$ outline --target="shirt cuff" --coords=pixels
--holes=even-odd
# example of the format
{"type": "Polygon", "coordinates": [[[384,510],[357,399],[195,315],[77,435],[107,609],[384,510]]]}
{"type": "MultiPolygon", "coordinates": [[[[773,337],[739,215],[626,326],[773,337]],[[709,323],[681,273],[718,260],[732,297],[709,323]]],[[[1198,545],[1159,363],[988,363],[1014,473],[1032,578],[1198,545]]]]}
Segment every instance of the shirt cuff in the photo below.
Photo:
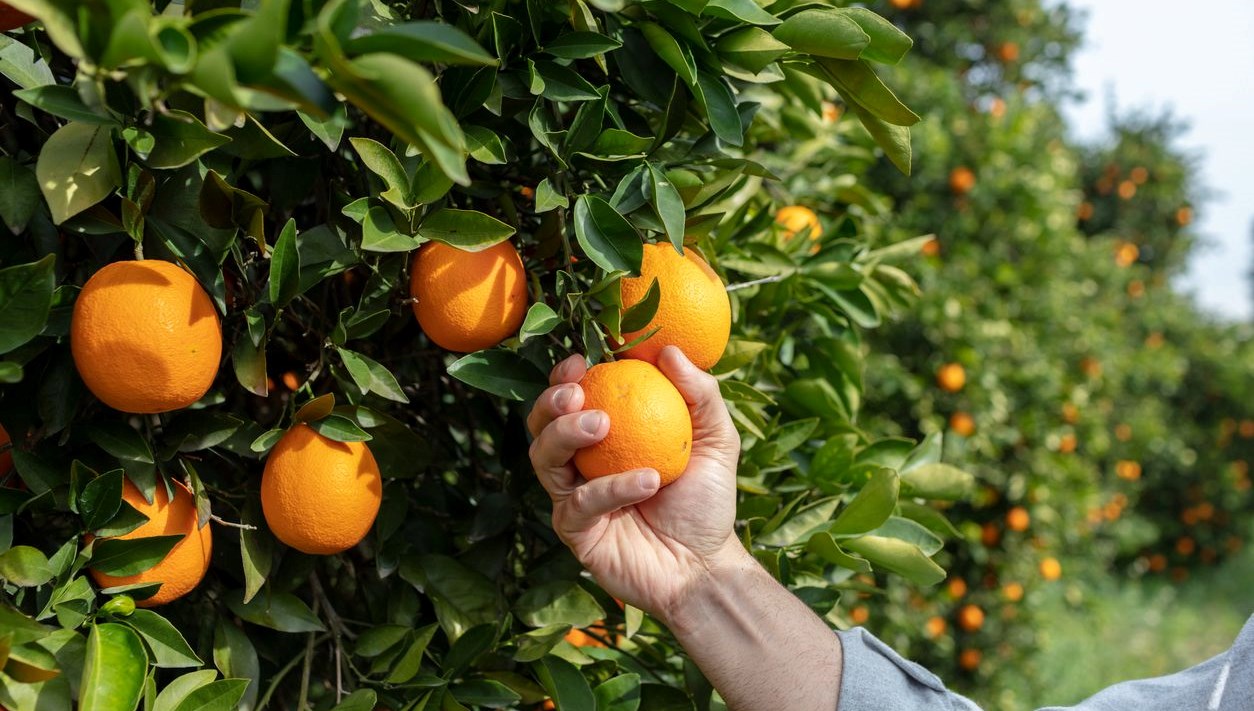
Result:
{"type": "Polygon", "coordinates": [[[938,677],[920,665],[905,659],[863,628],[859,627],[837,633],[842,645],[843,667],[838,711],[882,711],[889,709],[904,711],[979,711],[977,706],[966,698],[949,692],[938,677]]]}

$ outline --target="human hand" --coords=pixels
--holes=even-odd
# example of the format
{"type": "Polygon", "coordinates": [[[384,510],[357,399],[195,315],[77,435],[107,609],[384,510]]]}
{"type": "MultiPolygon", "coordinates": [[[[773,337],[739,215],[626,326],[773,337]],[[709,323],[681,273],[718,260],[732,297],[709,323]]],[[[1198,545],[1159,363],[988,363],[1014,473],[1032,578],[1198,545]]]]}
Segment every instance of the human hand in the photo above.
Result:
{"type": "Polygon", "coordinates": [[[528,427],[535,438],[529,453],[538,478],[553,500],[553,528],[607,592],[619,599],[665,619],[672,608],[715,567],[746,555],[733,533],[735,513],[735,474],[741,445],[714,377],[694,366],[678,347],[668,346],[659,355],[657,367],[672,382],[688,404],[693,426],[692,452],[685,472],[677,481],[659,490],[659,473],[647,468],[589,480],[580,476],[572,460],[576,451],[604,439],[613,424],[602,410],[581,411],[585,396],[578,384],[588,370],[582,357],[574,355],[555,366],[550,376],[551,387],[541,394],[528,418],[528,427]]]}

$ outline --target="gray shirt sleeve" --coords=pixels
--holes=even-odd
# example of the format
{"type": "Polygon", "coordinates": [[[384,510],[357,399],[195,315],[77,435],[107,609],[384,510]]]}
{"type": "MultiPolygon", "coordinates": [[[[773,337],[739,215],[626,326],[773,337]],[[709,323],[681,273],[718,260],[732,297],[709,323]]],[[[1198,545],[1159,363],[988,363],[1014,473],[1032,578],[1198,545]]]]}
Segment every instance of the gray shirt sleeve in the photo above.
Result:
{"type": "MultiPolygon", "coordinates": [[[[1175,711],[1254,711],[1254,619],[1252,615],[1231,649],[1194,667],[1172,675],[1117,684],[1072,707],[1049,707],[1040,711],[1114,711],[1168,709],[1175,711]]],[[[979,711],[979,707],[971,700],[947,690],[939,678],[921,666],[903,658],[862,627],[838,633],[843,649],[844,667],[841,680],[839,711],[979,711]]]]}

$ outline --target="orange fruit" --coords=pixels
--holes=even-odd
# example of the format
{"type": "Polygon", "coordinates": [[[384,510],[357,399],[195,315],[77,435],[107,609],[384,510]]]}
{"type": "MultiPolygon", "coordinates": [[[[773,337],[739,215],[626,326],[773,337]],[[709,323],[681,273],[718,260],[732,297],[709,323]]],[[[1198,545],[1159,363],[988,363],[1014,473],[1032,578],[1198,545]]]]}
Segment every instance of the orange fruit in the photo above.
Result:
{"type": "Polygon", "coordinates": [[[609,416],[609,434],[600,442],[576,451],[574,463],[584,477],[590,479],[642,468],[651,468],[659,472],[662,487],[672,482],[685,471],[691,453],[692,426],[687,403],[667,377],[652,364],[636,360],[622,360],[599,364],[588,370],[580,383],[585,395],[584,410],[602,410],[609,416]]]}
{"type": "Polygon", "coordinates": [[[790,240],[795,236],[808,230],[809,239],[817,241],[823,235],[823,230],[817,214],[809,208],[801,205],[790,205],[781,208],[776,212],[774,221],[783,228],[785,240],[790,240]]]}
{"type": "Polygon", "coordinates": [[[959,627],[968,632],[974,632],[979,630],[984,625],[985,617],[983,610],[975,604],[968,604],[959,609],[957,621],[959,627]]]}
{"type": "Polygon", "coordinates": [[[1182,227],[1188,226],[1192,222],[1193,216],[1193,212],[1191,208],[1187,206],[1182,206],[1176,211],[1175,218],[1178,225],[1182,227]]]}
{"type": "Polygon", "coordinates": [[[949,421],[950,428],[957,434],[964,437],[969,437],[975,433],[976,428],[974,420],[969,414],[960,411],[953,414],[949,421]]]}
{"type": "Polygon", "coordinates": [[[139,489],[125,478],[122,499],[150,520],[118,538],[128,540],[157,536],[180,535],[184,536],[160,562],[148,570],[129,576],[112,576],[93,569],[89,572],[98,585],[103,588],[144,583],[161,582],[160,586],[154,595],[144,600],[136,600],[136,606],[149,607],[163,605],[181,597],[195,588],[204,577],[210,561],[212,550],[212,534],[208,523],[198,528],[198,515],[191,491],[181,482],[170,480],[173,499],[167,494],[166,485],[158,481],[151,504],[145,500],[139,489]]]}
{"type": "Polygon", "coordinates": [[[677,345],[696,366],[709,370],[721,357],[730,337],[731,309],[725,286],[709,265],[690,247],[681,257],[670,244],[645,244],[640,276],[622,279],[620,283],[621,299],[625,310],[644,299],[654,279],[659,283],[660,295],[657,310],[652,320],[641,330],[623,333],[624,342],[630,342],[654,329],[659,329],[654,334],[622,353],[624,357],[655,363],[662,349],[668,345],[677,345]]]}
{"type": "Polygon", "coordinates": [[[1080,360],[1080,368],[1086,377],[1093,378],[1099,377],[1102,373],[1102,367],[1100,362],[1095,357],[1087,356],[1080,360]]]}
{"type": "Polygon", "coordinates": [[[1140,280],[1132,280],[1127,285],[1126,289],[1128,296],[1134,299],[1138,299],[1144,296],[1146,290],[1144,282],[1140,280]]]}
{"type": "Polygon", "coordinates": [[[1001,119],[1006,114],[1006,103],[1001,97],[995,97],[991,102],[989,106],[989,113],[992,118],[997,119],[1001,119]]]}
{"type": "Polygon", "coordinates": [[[523,321],[528,302],[526,275],[519,253],[507,239],[487,249],[475,252],[464,251],[438,242],[427,242],[417,252],[412,263],[410,291],[413,299],[413,311],[422,329],[434,343],[450,351],[471,352],[493,347],[518,331],[523,321]]]}
{"type": "Polygon", "coordinates": [[[821,106],[822,114],[822,120],[826,123],[834,123],[841,117],[841,109],[832,102],[824,101],[821,106]]]}
{"type": "Polygon", "coordinates": [[[961,668],[967,671],[973,671],[978,668],[982,660],[982,652],[977,649],[968,648],[961,651],[959,658],[959,664],[961,668]]]}
{"type": "Polygon", "coordinates": [[[1080,221],[1087,221],[1093,217],[1094,207],[1092,203],[1086,201],[1081,203],[1077,210],[1077,216],[1080,221]]]}
{"type": "Polygon", "coordinates": [[[265,466],[261,486],[261,499],[263,512],[270,529],[279,540],[291,547],[309,554],[335,554],[357,545],[371,529],[381,503],[382,481],[377,463],[365,442],[341,442],[325,437],[306,424],[300,424],[287,431],[271,451],[265,466]]]}
{"type": "Polygon", "coordinates": [[[1069,424],[1073,424],[1078,421],[1079,413],[1078,407],[1071,403],[1064,403],[1062,407],[1062,417],[1063,421],[1069,424]]]}
{"type": "Polygon", "coordinates": [[[216,377],[223,348],[218,314],[208,295],[193,276],[175,264],[159,260],[113,262],[94,274],[84,285],[74,305],[71,326],[71,350],[77,369],[86,385],[105,405],[124,412],[146,414],[162,413],[187,407],[203,397],[216,377]]]}
{"type": "Polygon", "coordinates": [[[1007,528],[1013,531],[1020,532],[1026,531],[1030,524],[1030,516],[1027,510],[1020,505],[1011,509],[1007,514],[1006,518],[1007,528]]]}
{"type": "Polygon", "coordinates": [[[947,626],[946,620],[939,616],[932,616],[927,621],[925,625],[925,632],[928,637],[933,639],[945,633],[947,626]]]}
{"type": "Polygon", "coordinates": [[[964,579],[960,578],[951,578],[947,586],[947,591],[951,598],[955,600],[960,599],[965,596],[968,588],[964,579]]]}
{"type": "Polygon", "coordinates": [[[1120,182],[1117,191],[1120,198],[1125,200],[1129,200],[1134,197],[1137,191],[1137,184],[1130,180],[1127,180],[1120,182]]]}
{"type": "Polygon", "coordinates": [[[1143,166],[1135,166],[1130,172],[1130,177],[1133,182],[1138,185],[1146,183],[1149,178],[1149,172],[1147,168],[1143,166]]]}
{"type": "Polygon", "coordinates": [[[1021,601],[1024,595],[1024,588],[1020,583],[1012,582],[1003,586],[1002,591],[1004,598],[1011,602],[1017,602],[1021,601]]]}
{"type": "Polygon", "coordinates": [[[1120,478],[1129,481],[1137,481],[1141,476],[1141,467],[1139,463],[1133,460],[1119,460],[1116,464],[1116,475],[1120,478]]]}
{"type": "Polygon", "coordinates": [[[0,478],[9,473],[12,468],[12,459],[11,448],[7,446],[11,444],[11,437],[5,428],[0,423],[0,449],[4,450],[0,452],[0,478]]]}
{"type": "Polygon", "coordinates": [[[963,195],[971,191],[974,187],[976,183],[976,177],[974,173],[970,168],[963,166],[959,166],[951,171],[949,178],[949,185],[952,192],[957,195],[963,195]]]}
{"type": "Polygon", "coordinates": [[[1060,563],[1055,557],[1046,557],[1039,562],[1039,571],[1042,577],[1048,581],[1054,581],[1059,579],[1062,574],[1062,568],[1060,563]]]}
{"type": "Polygon", "coordinates": [[[281,377],[282,382],[287,389],[291,391],[296,391],[301,387],[302,382],[298,375],[293,371],[286,371],[281,377]]]}
{"type": "Polygon", "coordinates": [[[869,610],[865,605],[860,605],[850,609],[850,620],[856,625],[864,625],[869,619],[869,610]]]}
{"type": "Polygon", "coordinates": [[[1167,564],[1167,560],[1164,555],[1159,553],[1150,557],[1149,562],[1149,568],[1151,572],[1161,572],[1166,569],[1167,564]]]}
{"type": "Polygon", "coordinates": [[[1139,249],[1136,244],[1129,242],[1120,242],[1116,248],[1116,262],[1119,267],[1128,267],[1135,263],[1139,257],[1139,249]]]}
{"type": "Polygon", "coordinates": [[[921,253],[925,256],[932,257],[939,256],[941,249],[940,241],[935,237],[932,238],[924,242],[921,248],[921,253]]]}
{"type": "Polygon", "coordinates": [[[1000,60],[1005,63],[1012,63],[1018,61],[1020,54],[1020,49],[1017,43],[1011,42],[1004,42],[997,47],[997,55],[1000,60]]]}
{"type": "Polygon", "coordinates": [[[984,546],[989,547],[993,547],[997,545],[1000,540],[1001,533],[998,527],[993,522],[986,522],[981,529],[981,541],[984,546]]]}
{"type": "Polygon", "coordinates": [[[959,391],[964,387],[966,380],[965,371],[961,365],[956,363],[946,363],[939,368],[936,375],[937,384],[943,391],[954,393],[959,391]]]}
{"type": "Polygon", "coordinates": [[[1186,536],[1176,540],[1175,549],[1178,554],[1186,557],[1192,555],[1196,548],[1196,542],[1190,537],[1186,536]]]}
{"type": "MultiPolygon", "coordinates": [[[[607,646],[602,641],[580,629],[573,628],[564,636],[564,640],[576,647],[598,647],[603,648],[607,646]]],[[[599,620],[594,623],[593,627],[603,627],[605,621],[599,620]]]]}
{"type": "Polygon", "coordinates": [[[1068,454],[1074,453],[1078,445],[1076,435],[1068,433],[1062,436],[1059,441],[1059,453],[1068,454]]]}
{"type": "Polygon", "coordinates": [[[5,32],[19,28],[35,20],[34,18],[19,11],[0,1],[0,32],[5,32]]]}
{"type": "Polygon", "coordinates": [[[1114,432],[1117,439],[1124,442],[1129,441],[1132,437],[1133,431],[1130,425],[1126,423],[1120,423],[1115,427],[1114,432]]]}

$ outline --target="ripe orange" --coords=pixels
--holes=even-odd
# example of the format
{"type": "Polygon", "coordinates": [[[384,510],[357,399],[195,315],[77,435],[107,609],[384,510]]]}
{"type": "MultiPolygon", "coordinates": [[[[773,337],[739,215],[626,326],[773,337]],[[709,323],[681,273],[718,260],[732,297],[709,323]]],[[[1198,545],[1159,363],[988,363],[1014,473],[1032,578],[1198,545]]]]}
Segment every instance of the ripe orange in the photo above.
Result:
{"type": "Polygon", "coordinates": [[[672,482],[685,471],[691,451],[692,427],[687,403],[667,377],[652,364],[635,360],[622,360],[599,364],[588,370],[580,384],[585,394],[584,410],[602,410],[609,416],[609,434],[600,442],[575,452],[574,463],[584,477],[590,479],[640,468],[652,468],[659,472],[662,487],[672,482]]]}
{"type": "Polygon", "coordinates": [[[1161,572],[1166,569],[1167,563],[1166,557],[1163,554],[1159,553],[1151,556],[1149,560],[1149,568],[1151,572],[1161,572]]]}
{"type": "Polygon", "coordinates": [[[1080,221],[1087,221],[1093,217],[1094,207],[1092,203],[1086,201],[1081,203],[1077,210],[1077,216],[1080,221]]]}
{"type": "Polygon", "coordinates": [[[841,117],[841,109],[832,102],[824,101],[821,106],[822,112],[822,120],[826,123],[834,123],[841,117]]]}
{"type": "Polygon", "coordinates": [[[621,354],[625,357],[655,363],[662,349],[668,345],[678,346],[692,362],[702,369],[708,369],[718,362],[729,340],[731,324],[731,307],[724,284],[706,262],[691,247],[681,256],[668,244],[645,244],[640,276],[620,280],[622,305],[627,309],[643,300],[656,277],[660,291],[660,298],[654,318],[641,330],[623,333],[624,342],[630,342],[653,329],[658,329],[653,335],[621,354]]]}
{"type": "Polygon", "coordinates": [[[1120,242],[1116,248],[1116,253],[1115,257],[1117,265],[1121,267],[1128,267],[1135,263],[1139,257],[1139,249],[1136,244],[1129,242],[1120,242]]]}
{"type": "Polygon", "coordinates": [[[223,346],[218,315],[210,298],[194,277],[173,263],[157,260],[115,262],[106,266],[88,279],[74,304],[71,327],[71,351],[78,370],[88,388],[107,406],[125,412],[145,414],[161,413],[186,407],[202,398],[216,378],[223,346]]]}
{"type": "Polygon", "coordinates": [[[1059,453],[1068,454],[1074,453],[1078,445],[1076,435],[1068,433],[1062,436],[1059,441],[1059,453]]]}
{"type": "Polygon", "coordinates": [[[959,658],[959,664],[961,668],[967,671],[975,671],[979,666],[982,660],[982,653],[979,649],[968,648],[961,651],[959,658]]]}
{"type": "Polygon", "coordinates": [[[1001,119],[1006,114],[1006,103],[1001,97],[995,97],[991,102],[989,106],[989,114],[994,119],[1001,119]]]}
{"type": "Polygon", "coordinates": [[[941,249],[940,241],[935,237],[933,237],[922,244],[921,253],[925,256],[932,257],[939,256],[941,249]]]}
{"type": "Polygon", "coordinates": [[[339,442],[325,437],[306,424],[299,424],[285,433],[270,453],[265,466],[261,486],[261,502],[266,521],[276,537],[288,546],[309,554],[334,554],[355,546],[370,530],[380,507],[382,484],[379,468],[369,448],[362,442],[339,442]]]}
{"type": "Polygon", "coordinates": [[[1132,437],[1133,432],[1131,426],[1126,423],[1120,423],[1115,427],[1114,432],[1117,439],[1124,442],[1129,441],[1132,437]]]}
{"type": "Polygon", "coordinates": [[[1017,602],[1021,601],[1024,595],[1024,588],[1020,583],[1012,582],[1003,586],[1002,591],[1004,598],[1011,602],[1017,602]]]}
{"type": "Polygon", "coordinates": [[[21,27],[35,20],[34,18],[19,11],[0,1],[0,32],[6,32],[21,27]]]}
{"type": "Polygon", "coordinates": [[[1130,172],[1130,177],[1133,182],[1138,185],[1146,183],[1149,178],[1149,172],[1147,168],[1143,166],[1135,166],[1130,172]]]}
{"type": "Polygon", "coordinates": [[[154,595],[144,600],[136,600],[136,606],[151,607],[165,604],[185,595],[198,585],[206,573],[212,553],[212,534],[208,523],[197,529],[198,515],[191,491],[182,482],[170,481],[174,496],[171,500],[162,481],[157,484],[152,503],[147,502],[138,488],[125,478],[122,499],[150,520],[133,530],[117,538],[125,540],[172,535],[184,536],[159,563],[147,570],[132,576],[113,576],[91,569],[90,574],[101,588],[144,583],[161,582],[160,586],[154,595]]]}
{"type": "Polygon", "coordinates": [[[286,371],[281,377],[282,382],[287,389],[291,391],[296,391],[301,387],[302,381],[295,371],[286,371]]]}
{"type": "Polygon", "coordinates": [[[1187,206],[1181,206],[1176,212],[1175,217],[1177,224],[1181,227],[1187,226],[1192,222],[1193,216],[1193,212],[1191,208],[1187,206]]]}
{"type": "Polygon", "coordinates": [[[1063,421],[1069,424],[1074,424],[1077,422],[1079,415],[1079,410],[1073,403],[1064,403],[1062,407],[1062,417],[1063,421]]]}
{"type": "Polygon", "coordinates": [[[1007,514],[1006,519],[1007,526],[1011,531],[1021,532],[1026,531],[1030,524],[1030,516],[1027,510],[1020,505],[1011,509],[1007,514]]]}
{"type": "Polygon", "coordinates": [[[1134,197],[1137,191],[1137,184],[1130,180],[1121,181],[1117,189],[1120,199],[1129,200],[1134,197]]]}
{"type": "Polygon", "coordinates": [[[937,384],[944,391],[953,393],[959,391],[964,387],[966,380],[965,371],[961,365],[956,363],[946,363],[939,368],[936,375],[937,384]]]}
{"type": "Polygon", "coordinates": [[[1001,534],[1000,529],[992,522],[986,522],[981,529],[981,542],[986,547],[993,547],[997,545],[1000,540],[1001,534]]]}
{"type": "MultiPolygon", "coordinates": [[[[564,640],[576,647],[598,647],[603,648],[607,646],[602,641],[580,629],[573,628],[564,636],[564,640]]],[[[593,627],[604,628],[604,620],[599,620],[593,624],[593,627]]]]}
{"type": "Polygon", "coordinates": [[[1039,571],[1042,577],[1048,581],[1054,581],[1059,579],[1062,574],[1062,568],[1060,563],[1055,557],[1046,557],[1039,562],[1039,571]]]}
{"type": "Polygon", "coordinates": [[[850,620],[856,625],[864,625],[869,619],[869,609],[863,605],[853,607],[850,611],[850,620]]]}
{"type": "Polygon", "coordinates": [[[976,183],[976,177],[973,171],[969,168],[965,166],[959,166],[951,171],[949,178],[949,185],[952,192],[957,195],[965,195],[973,189],[976,183]]]}
{"type": "Polygon", "coordinates": [[[808,207],[797,205],[790,205],[781,208],[776,212],[774,220],[776,224],[782,226],[785,240],[790,240],[795,236],[808,230],[809,239],[816,241],[822,236],[823,230],[819,219],[816,213],[808,207]]]}
{"type": "Polygon", "coordinates": [[[969,437],[975,433],[976,427],[973,418],[965,412],[960,411],[954,413],[949,420],[949,426],[955,433],[963,437],[969,437]]]}
{"type": "Polygon", "coordinates": [[[1129,481],[1137,481],[1141,476],[1141,466],[1137,461],[1131,460],[1119,460],[1116,464],[1116,475],[1120,478],[1129,481]]]}
{"type": "Polygon", "coordinates": [[[1090,356],[1086,356],[1080,360],[1080,369],[1086,377],[1093,378],[1099,377],[1102,373],[1102,367],[1100,361],[1095,358],[1090,356]]]}
{"type": "Polygon", "coordinates": [[[433,342],[449,351],[470,352],[495,346],[516,332],[523,322],[528,301],[526,275],[519,253],[508,240],[478,252],[465,251],[437,242],[429,242],[418,250],[412,264],[410,290],[413,300],[413,311],[422,329],[433,342]]]}
{"type": "Polygon", "coordinates": [[[997,47],[997,55],[1000,60],[1005,63],[1012,63],[1018,61],[1020,54],[1020,49],[1017,43],[1011,42],[1004,42],[997,47]]]}
{"type": "Polygon", "coordinates": [[[1192,555],[1196,548],[1196,542],[1190,537],[1186,536],[1176,540],[1175,549],[1178,554],[1185,557],[1192,555]]]}
{"type": "Polygon", "coordinates": [[[934,639],[945,633],[947,626],[945,619],[939,616],[932,616],[927,621],[925,625],[925,632],[928,638],[934,639]]]}
{"type": "Polygon", "coordinates": [[[952,599],[957,600],[965,596],[968,588],[964,579],[960,578],[952,578],[947,585],[947,591],[952,599]]]}
{"type": "Polygon", "coordinates": [[[968,632],[974,632],[979,630],[984,625],[985,617],[983,610],[975,604],[968,604],[959,609],[957,621],[959,627],[968,632]]]}

